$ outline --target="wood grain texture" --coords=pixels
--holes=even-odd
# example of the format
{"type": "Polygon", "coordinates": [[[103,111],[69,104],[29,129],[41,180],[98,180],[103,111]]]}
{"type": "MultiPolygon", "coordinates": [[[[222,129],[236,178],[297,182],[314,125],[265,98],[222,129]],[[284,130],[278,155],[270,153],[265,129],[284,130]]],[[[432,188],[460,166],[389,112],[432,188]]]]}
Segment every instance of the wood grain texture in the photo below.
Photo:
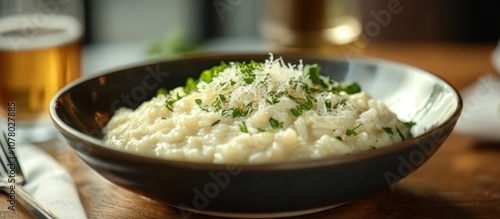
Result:
{"type": "MultiPolygon", "coordinates": [[[[340,207],[319,213],[295,218],[325,219],[330,218],[367,219],[374,218],[492,218],[500,218],[500,143],[491,143],[479,142],[470,137],[453,133],[443,145],[427,163],[395,186],[360,199],[340,207]]],[[[60,162],[73,176],[79,190],[81,198],[89,218],[118,218],[162,218],[171,219],[183,218],[181,212],[164,204],[153,201],[120,188],[102,178],[81,161],[69,147],[58,141],[39,144],[60,162]]],[[[447,80],[459,90],[471,83],[482,74],[494,71],[490,61],[490,55],[494,45],[412,44],[379,44],[367,46],[366,55],[374,56],[406,63],[432,71],[447,80]]],[[[0,218],[30,218],[21,207],[14,215],[7,211],[6,195],[0,194],[0,218]]],[[[188,218],[212,218],[207,216],[193,215],[188,218]]]]}

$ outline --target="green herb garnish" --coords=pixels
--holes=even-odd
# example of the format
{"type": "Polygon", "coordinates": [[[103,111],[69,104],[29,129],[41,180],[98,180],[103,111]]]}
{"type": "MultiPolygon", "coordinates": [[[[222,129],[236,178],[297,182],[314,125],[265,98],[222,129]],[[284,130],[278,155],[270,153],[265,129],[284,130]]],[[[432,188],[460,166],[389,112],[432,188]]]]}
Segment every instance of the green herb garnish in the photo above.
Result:
{"type": "Polygon", "coordinates": [[[239,126],[240,131],[244,133],[248,133],[248,129],[245,122],[242,122],[239,126]]]}
{"type": "Polygon", "coordinates": [[[246,84],[250,84],[253,83],[256,77],[255,73],[254,71],[258,69],[261,70],[262,70],[262,64],[254,61],[253,60],[249,63],[235,62],[235,64],[240,70],[242,74],[244,80],[246,84]]]}
{"type": "Polygon", "coordinates": [[[297,107],[291,109],[290,112],[296,117],[300,116],[301,114],[302,116],[303,111],[302,107],[299,105],[295,106],[297,107]]]}
{"type": "Polygon", "coordinates": [[[280,98],[286,93],[283,91],[277,92],[277,93],[273,91],[270,94],[268,99],[266,99],[266,102],[270,104],[271,105],[273,105],[279,102],[279,98],[280,98]]]}
{"type": "Polygon", "coordinates": [[[197,91],[197,84],[196,80],[190,77],[186,80],[186,82],[184,87],[184,91],[187,95],[188,94],[192,92],[197,91]]]}
{"type": "Polygon", "coordinates": [[[346,131],[346,135],[349,136],[354,136],[358,135],[358,132],[355,130],[357,129],[363,124],[360,124],[355,127],[351,129],[347,129],[346,131]]]}
{"type": "Polygon", "coordinates": [[[220,111],[220,115],[223,117],[226,117],[230,115],[231,115],[232,111],[232,109],[223,109],[220,111]]]}
{"type": "Polygon", "coordinates": [[[277,120],[273,119],[275,118],[270,117],[269,121],[272,129],[274,130],[278,129],[283,128],[284,125],[282,124],[284,123],[277,120]]]}
{"type": "Polygon", "coordinates": [[[408,121],[410,122],[403,122],[404,126],[411,129],[412,127],[416,125],[417,124],[413,121],[408,121]]]}
{"type": "Polygon", "coordinates": [[[320,73],[321,69],[318,65],[314,64],[315,65],[305,65],[303,69],[305,75],[307,75],[313,84],[317,84],[326,89],[328,88],[328,86],[320,76],[320,73]]]}
{"type": "Polygon", "coordinates": [[[246,116],[246,111],[243,109],[238,108],[234,108],[232,112],[232,117],[235,118],[242,117],[246,116]]]}
{"type": "Polygon", "coordinates": [[[360,86],[356,83],[353,83],[351,84],[346,87],[345,88],[346,93],[351,94],[353,94],[361,92],[361,90],[360,86]]]}
{"type": "Polygon", "coordinates": [[[342,99],[342,100],[336,103],[333,107],[335,109],[336,109],[340,106],[345,106],[347,102],[347,99],[342,99]]]}
{"type": "Polygon", "coordinates": [[[393,129],[389,127],[384,127],[382,128],[387,134],[391,135],[394,135],[393,129]]]}
{"type": "Polygon", "coordinates": [[[324,101],[325,106],[327,109],[331,109],[332,104],[331,101],[332,100],[328,100],[324,101]]]}
{"type": "Polygon", "coordinates": [[[221,64],[217,66],[215,66],[209,69],[203,71],[200,76],[199,81],[203,81],[207,83],[209,83],[215,78],[223,71],[227,68],[229,67],[225,62],[221,62],[221,64]]]}
{"type": "Polygon", "coordinates": [[[308,94],[306,97],[306,102],[303,104],[302,105],[303,108],[307,110],[309,110],[313,109],[314,106],[313,105],[312,96],[311,98],[308,94]]]}
{"type": "Polygon", "coordinates": [[[248,115],[252,110],[252,106],[253,102],[250,102],[242,108],[233,108],[232,111],[232,116],[233,118],[244,117],[248,115]]]}
{"type": "Polygon", "coordinates": [[[186,94],[197,91],[197,86],[200,81],[204,82],[209,83],[215,78],[223,71],[230,66],[225,63],[226,62],[221,62],[221,64],[219,65],[203,71],[202,72],[197,80],[191,77],[188,78],[185,83],[184,90],[186,94]]]}
{"type": "Polygon", "coordinates": [[[172,112],[173,112],[173,104],[174,104],[176,100],[172,99],[167,99],[165,103],[165,107],[172,112]]]}
{"type": "MultiPolygon", "coordinates": [[[[300,104],[299,104],[294,108],[290,109],[290,112],[296,117],[302,115],[305,110],[312,110],[314,106],[313,103],[313,98],[308,95],[307,95],[304,103],[300,104]]],[[[291,99],[292,99],[297,102],[301,102],[304,100],[299,100],[291,96],[290,95],[291,99]]]]}
{"type": "Polygon", "coordinates": [[[216,121],[211,124],[211,126],[214,126],[218,124],[218,122],[219,124],[221,120],[220,119],[216,121]]]}
{"type": "Polygon", "coordinates": [[[195,102],[199,107],[201,109],[204,111],[209,112],[209,108],[208,105],[204,104],[203,103],[201,99],[195,99],[195,102]]]}
{"type": "Polygon", "coordinates": [[[212,104],[212,106],[216,108],[220,108],[222,104],[227,103],[227,100],[225,96],[221,94],[219,94],[216,98],[212,104]]]}
{"type": "Polygon", "coordinates": [[[361,87],[356,83],[351,83],[350,85],[344,86],[340,84],[332,88],[332,92],[337,93],[339,93],[343,91],[347,93],[348,94],[353,94],[361,92],[361,87]]]}
{"type": "Polygon", "coordinates": [[[182,98],[183,97],[178,94],[180,93],[176,93],[176,94],[175,98],[172,98],[172,95],[169,96],[165,102],[165,107],[172,112],[173,112],[173,107],[174,103],[182,98]]]}
{"type": "Polygon", "coordinates": [[[402,140],[403,140],[407,139],[405,137],[399,129],[400,128],[395,127],[397,128],[395,128],[398,134],[402,140]]]}
{"type": "Polygon", "coordinates": [[[168,90],[165,88],[159,88],[156,93],[156,96],[163,95],[167,95],[168,94],[168,90]]]}

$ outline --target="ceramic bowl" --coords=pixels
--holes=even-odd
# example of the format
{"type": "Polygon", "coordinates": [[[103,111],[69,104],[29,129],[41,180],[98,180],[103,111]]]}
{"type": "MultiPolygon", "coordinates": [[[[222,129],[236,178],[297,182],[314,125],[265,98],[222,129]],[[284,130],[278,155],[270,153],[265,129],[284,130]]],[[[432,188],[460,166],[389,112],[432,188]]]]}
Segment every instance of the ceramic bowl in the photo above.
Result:
{"type": "Polygon", "coordinates": [[[174,161],[134,154],[106,147],[101,139],[103,135],[101,131],[117,109],[121,107],[135,108],[142,102],[151,99],[160,87],[172,88],[183,85],[187,77],[197,77],[201,71],[222,62],[261,60],[268,58],[269,54],[207,54],[145,64],[81,79],[61,89],[51,102],[50,114],[55,126],[60,132],[62,137],[77,153],[81,159],[103,177],[121,187],[180,209],[185,214],[199,213],[218,216],[243,217],[275,217],[299,215],[324,210],[362,197],[394,184],[420,167],[443,143],[454,127],[462,108],[461,98],[455,89],[440,77],[421,69],[399,63],[369,58],[345,58],[293,53],[273,54],[291,63],[318,63],[322,68],[322,72],[336,80],[354,80],[369,94],[375,98],[383,100],[400,119],[406,121],[412,120],[418,123],[411,129],[414,137],[382,149],[355,154],[315,160],[287,163],[254,165],[206,164],[174,161]]]}

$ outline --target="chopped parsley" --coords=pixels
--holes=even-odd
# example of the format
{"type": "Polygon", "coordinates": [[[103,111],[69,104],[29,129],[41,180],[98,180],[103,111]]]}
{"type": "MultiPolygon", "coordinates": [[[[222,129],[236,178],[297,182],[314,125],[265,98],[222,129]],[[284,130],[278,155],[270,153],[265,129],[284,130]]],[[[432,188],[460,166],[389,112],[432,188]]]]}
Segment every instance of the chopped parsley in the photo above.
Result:
{"type": "Polygon", "coordinates": [[[350,83],[352,84],[345,85],[339,84],[336,86],[335,86],[330,90],[334,93],[339,93],[343,91],[347,93],[348,94],[353,94],[361,92],[361,87],[356,83],[350,83]]]}
{"type": "Polygon", "coordinates": [[[387,132],[387,134],[392,136],[393,135],[394,135],[393,129],[390,127],[385,127],[381,128],[383,129],[386,134],[387,132]]]}
{"type": "Polygon", "coordinates": [[[219,108],[223,105],[221,104],[227,103],[227,99],[225,95],[219,94],[215,99],[213,103],[211,105],[216,108],[219,108]]]}
{"type": "Polygon", "coordinates": [[[353,83],[349,85],[344,88],[345,92],[349,94],[353,94],[361,92],[361,90],[360,86],[356,83],[353,83]]]}
{"type": "Polygon", "coordinates": [[[363,124],[360,124],[355,127],[351,129],[347,129],[345,134],[348,136],[357,136],[358,134],[358,132],[356,130],[363,124]]]}
{"type": "Polygon", "coordinates": [[[275,130],[279,129],[284,127],[283,122],[281,122],[271,117],[270,117],[269,121],[272,129],[275,130]]]}
{"type": "Polygon", "coordinates": [[[305,65],[303,69],[305,75],[307,75],[313,84],[319,85],[323,88],[327,89],[328,87],[328,86],[320,75],[321,68],[316,64],[312,65],[305,65]]]}
{"type": "Polygon", "coordinates": [[[172,99],[167,99],[165,103],[165,107],[172,112],[173,112],[173,104],[174,104],[176,100],[172,99]]]}
{"type": "Polygon", "coordinates": [[[399,136],[402,140],[403,140],[407,139],[405,137],[399,129],[400,128],[395,127],[397,128],[395,128],[399,136]]]}
{"type": "Polygon", "coordinates": [[[190,77],[190,78],[187,79],[184,87],[184,91],[187,95],[188,94],[192,92],[197,91],[197,84],[196,80],[190,77]]]}
{"type": "MultiPolygon", "coordinates": [[[[163,95],[170,95],[166,98],[168,99],[165,101],[165,107],[172,112],[173,112],[173,109],[174,103],[182,98],[183,97],[178,94],[180,93],[176,93],[175,97],[172,97],[172,94],[160,94],[163,95]]],[[[158,91],[157,94],[159,91],[158,89],[158,91]]]]}
{"type": "Polygon", "coordinates": [[[211,126],[214,126],[220,123],[221,120],[220,119],[216,121],[211,124],[211,126]]]}
{"type": "Polygon", "coordinates": [[[306,97],[306,102],[300,106],[303,106],[301,107],[307,110],[309,110],[313,109],[314,105],[313,107],[313,100],[312,100],[313,98],[308,95],[306,97]]]}
{"type": "Polygon", "coordinates": [[[200,81],[204,82],[209,83],[223,71],[230,66],[224,62],[221,62],[221,64],[217,66],[215,66],[209,69],[202,71],[202,72],[197,80],[191,77],[188,78],[185,83],[184,88],[185,93],[187,94],[198,91],[197,90],[197,86],[200,81]]]}
{"type": "Polygon", "coordinates": [[[232,117],[234,118],[243,117],[247,115],[248,113],[248,111],[244,109],[240,108],[234,108],[232,112],[232,117]]]}
{"type": "Polygon", "coordinates": [[[195,99],[195,102],[199,107],[201,109],[204,111],[209,112],[209,106],[205,104],[204,105],[201,99],[195,99]]]}
{"type": "Polygon", "coordinates": [[[297,107],[291,109],[290,112],[296,117],[297,117],[303,114],[303,110],[301,106],[299,105],[295,106],[297,107]]]}
{"type": "Polygon", "coordinates": [[[297,102],[303,102],[305,103],[299,104],[295,106],[297,107],[290,109],[290,111],[295,117],[302,115],[305,110],[312,110],[314,106],[313,102],[313,98],[308,95],[307,95],[305,99],[305,101],[303,100],[299,100],[295,98],[292,98],[297,102]]]}
{"type": "Polygon", "coordinates": [[[215,66],[209,69],[203,71],[200,76],[199,81],[203,81],[204,82],[209,83],[223,71],[230,66],[224,62],[221,62],[221,64],[217,66],[215,66]]]}
{"type": "Polygon", "coordinates": [[[244,133],[248,133],[248,129],[246,123],[244,122],[242,122],[239,126],[240,131],[244,133]]]}
{"type": "Polygon", "coordinates": [[[343,99],[341,100],[334,105],[333,108],[334,109],[336,109],[340,106],[345,106],[347,102],[347,99],[343,99]]]}
{"type": "MultiPolygon", "coordinates": [[[[394,135],[395,135],[394,129],[395,130],[399,137],[403,140],[407,139],[398,127],[390,128],[392,127],[383,127],[382,129],[389,135],[393,136],[394,135]]],[[[410,122],[403,122],[404,126],[408,128],[409,128],[413,127],[416,123],[412,121],[410,122]]],[[[412,136],[410,132],[408,137],[410,137],[412,136]]]]}
{"type": "Polygon", "coordinates": [[[332,104],[331,100],[327,100],[325,101],[324,102],[325,106],[327,109],[331,109],[332,104]]]}
{"type": "Polygon", "coordinates": [[[241,107],[233,108],[232,111],[232,116],[233,118],[244,117],[248,115],[253,110],[252,106],[253,102],[251,102],[247,104],[246,103],[245,107],[241,107]]]}
{"type": "Polygon", "coordinates": [[[166,88],[159,88],[156,93],[156,96],[163,95],[168,95],[169,92],[168,91],[166,88]]]}
{"type": "Polygon", "coordinates": [[[283,95],[284,97],[285,92],[283,91],[278,92],[272,91],[271,91],[268,98],[266,100],[267,103],[271,105],[273,105],[277,103],[279,103],[280,100],[279,100],[283,95]]]}
{"type": "Polygon", "coordinates": [[[253,60],[249,62],[251,63],[237,62],[235,62],[235,65],[239,68],[241,73],[243,77],[243,79],[246,84],[250,84],[253,83],[256,77],[255,72],[255,70],[262,70],[262,64],[254,61],[253,60]]]}
{"type": "Polygon", "coordinates": [[[411,129],[412,127],[416,125],[416,122],[412,121],[408,121],[410,122],[403,122],[404,126],[411,129]]]}

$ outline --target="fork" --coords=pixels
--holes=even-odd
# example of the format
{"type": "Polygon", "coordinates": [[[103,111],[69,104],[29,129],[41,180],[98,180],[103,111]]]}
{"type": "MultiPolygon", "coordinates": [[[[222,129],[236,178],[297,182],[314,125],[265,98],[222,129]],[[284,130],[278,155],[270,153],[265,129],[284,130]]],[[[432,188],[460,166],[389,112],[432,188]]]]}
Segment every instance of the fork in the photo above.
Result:
{"type": "Polygon", "coordinates": [[[33,198],[23,187],[27,182],[20,165],[17,154],[14,146],[9,146],[9,142],[6,134],[2,132],[0,139],[0,147],[2,148],[0,154],[0,189],[8,194],[12,191],[16,192],[15,193],[15,200],[20,202],[35,218],[46,219],[55,219],[57,218],[51,211],[47,209],[40,203],[33,198]]]}

